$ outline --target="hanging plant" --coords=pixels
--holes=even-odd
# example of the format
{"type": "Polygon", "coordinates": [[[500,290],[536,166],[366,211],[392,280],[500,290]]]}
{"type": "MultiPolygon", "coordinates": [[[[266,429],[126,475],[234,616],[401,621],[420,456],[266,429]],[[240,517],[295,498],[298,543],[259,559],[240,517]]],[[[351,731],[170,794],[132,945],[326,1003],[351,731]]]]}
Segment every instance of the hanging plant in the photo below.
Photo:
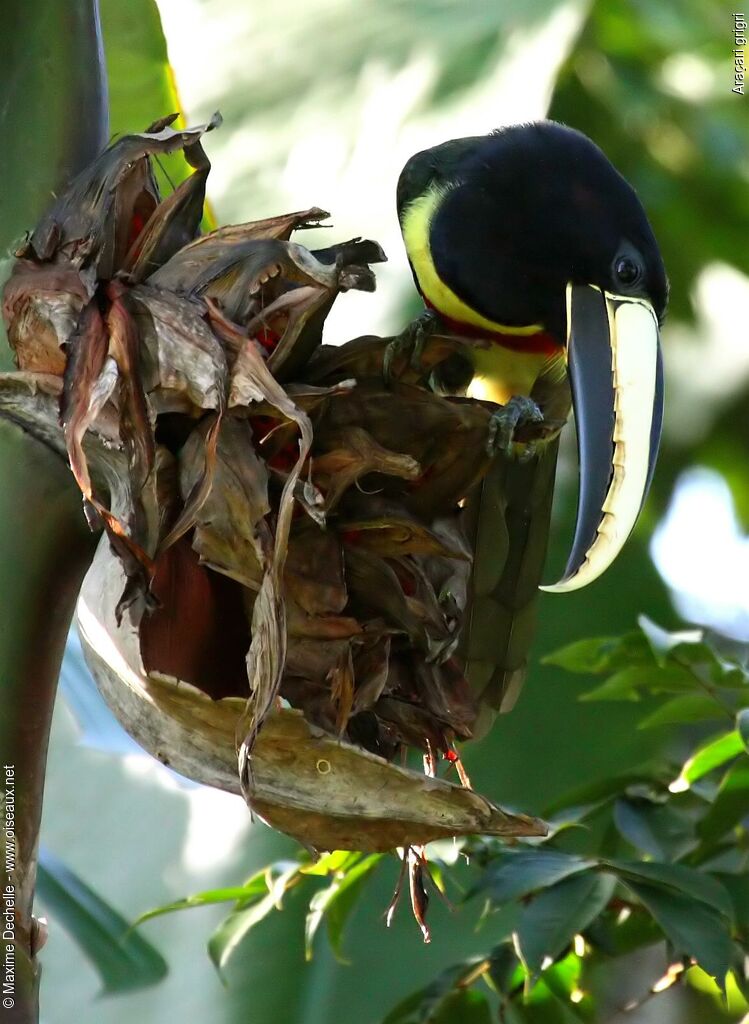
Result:
{"type": "Polygon", "coordinates": [[[472,738],[478,709],[455,655],[473,556],[460,524],[459,502],[489,466],[484,444],[490,412],[479,402],[441,397],[420,384],[431,366],[472,341],[431,336],[411,363],[392,339],[364,336],[335,349],[322,345],[323,322],[340,292],[375,289],[372,266],[386,258],[377,243],[358,239],[312,251],[290,240],[293,232],[319,224],[328,214],[315,209],[199,234],[208,172],[203,136],[221,122],[217,114],[207,126],[174,131],[169,117],[111,144],[59,197],[19,252],[4,295],[4,316],[19,371],[0,376],[0,410],[65,456],[80,488],[89,525],[104,532],[78,604],[78,622],[87,659],[103,695],[127,730],[158,759],[195,780],[239,793],[269,823],[316,849],[386,850],[474,832],[508,836],[545,834],[543,822],[501,810],[470,789],[455,744],[472,738]],[[180,148],[195,172],[166,198],[160,196],[151,160],[180,148]],[[405,767],[410,750],[424,757],[425,774],[405,767]],[[436,777],[441,764],[460,773],[456,782],[436,777]]]}

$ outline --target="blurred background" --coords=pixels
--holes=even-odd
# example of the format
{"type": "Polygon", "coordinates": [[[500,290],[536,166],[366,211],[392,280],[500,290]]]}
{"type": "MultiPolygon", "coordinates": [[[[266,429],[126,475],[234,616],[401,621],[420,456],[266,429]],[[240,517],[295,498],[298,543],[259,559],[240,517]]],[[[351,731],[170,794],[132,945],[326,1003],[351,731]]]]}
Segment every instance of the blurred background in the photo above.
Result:
{"type": "MultiPolygon", "coordinates": [[[[379,240],[388,255],[375,295],[347,293],[328,320],[327,341],[337,344],[360,333],[398,331],[418,307],[400,240],[394,202],[398,171],[411,153],[449,138],[485,132],[500,125],[551,115],[589,134],[636,187],[652,220],[671,277],[671,309],[664,333],[668,409],[661,459],[647,508],[625,553],[599,583],[575,595],[542,595],[534,662],[520,704],[465,756],[475,786],[494,800],[534,813],[575,784],[624,771],[666,746],[678,754],[683,739],[678,729],[635,730],[643,709],[626,704],[577,703],[585,682],[539,663],[544,653],[578,637],[625,632],[641,611],[667,627],[685,619],[749,641],[749,408],[749,278],[749,123],[745,96],[733,94],[733,15],[727,5],[706,0],[486,0],[162,0],[102,1],[102,18],[110,75],[113,133],[139,129],[164,112],[175,85],[188,122],[204,121],[219,108],[225,125],[206,140],[213,166],[208,191],[218,222],[246,220],[316,205],[332,212],[331,241],[359,235],[379,240]]],[[[303,957],[304,902],[293,894],[238,949],[223,987],[205,951],[206,940],[223,915],[216,907],[155,920],[142,929],[170,961],[170,974],[160,985],[128,996],[99,998],[99,978],[61,927],[54,924],[44,958],[42,1005],[46,1024],[177,1021],[234,1024],[379,1022],[389,1007],[455,960],[492,945],[492,920],[476,931],[476,911],[433,906],[433,943],[426,947],[404,910],[389,932],[381,919],[397,875],[396,861],[382,867],[354,913],[347,935],[348,964],[337,963],[323,941],[309,964],[303,957]]],[[[69,646],[52,739],[42,841],[129,919],[158,904],[218,885],[235,884],[293,848],[291,843],[249,819],[240,799],[184,783],[141,753],[113,722],[88,680],[74,636],[69,646]]],[[[627,1017],[634,1024],[727,1021],[716,1003],[673,992],[627,1017]]],[[[568,439],[560,469],[549,577],[560,567],[569,544],[574,514],[574,440],[568,439]]],[[[633,964],[631,979],[616,979],[624,997],[643,988],[633,964]]]]}

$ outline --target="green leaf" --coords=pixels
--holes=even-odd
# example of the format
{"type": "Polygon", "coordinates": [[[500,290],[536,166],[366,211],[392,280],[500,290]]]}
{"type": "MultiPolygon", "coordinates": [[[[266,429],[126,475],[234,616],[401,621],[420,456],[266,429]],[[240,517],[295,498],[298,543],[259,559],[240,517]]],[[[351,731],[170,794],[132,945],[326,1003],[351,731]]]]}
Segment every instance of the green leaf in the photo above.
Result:
{"type": "Polygon", "coordinates": [[[606,906],[614,891],[615,879],[611,876],[591,871],[568,878],[538,894],[525,906],[515,933],[515,939],[519,955],[531,977],[538,975],[546,958],[556,959],[571,941],[574,935],[586,928],[589,924],[606,906]]]}
{"type": "Polygon", "coordinates": [[[446,998],[437,1013],[422,1019],[424,1023],[433,1024],[492,1024],[492,1016],[489,1003],[484,993],[472,988],[467,988],[452,992],[446,998]]]}
{"type": "Polygon", "coordinates": [[[535,1005],[541,1002],[548,1002],[550,993],[562,1011],[564,1023],[576,1020],[591,1024],[598,1017],[592,996],[587,993],[580,999],[580,984],[583,973],[583,960],[572,951],[568,955],[544,970],[535,986],[524,997],[524,1006],[535,1005]],[[571,997],[577,989],[578,997],[573,1001],[571,997]]]}
{"type": "Polygon", "coordinates": [[[686,689],[693,689],[698,685],[693,675],[682,667],[670,665],[663,667],[651,664],[625,667],[610,677],[599,686],[581,696],[580,701],[631,700],[640,700],[639,690],[646,690],[653,693],[666,692],[682,692],[686,689]]]}
{"type": "Polygon", "coordinates": [[[622,700],[637,701],[641,699],[637,690],[641,683],[641,674],[639,669],[633,668],[625,668],[611,676],[598,686],[580,695],[578,700],[582,702],[603,701],[618,701],[622,700]]]}
{"type": "Polygon", "coordinates": [[[614,807],[614,822],[621,835],[642,852],[661,860],[669,860],[676,859],[690,850],[696,843],[693,826],[690,819],[667,805],[654,804],[642,799],[633,800],[622,797],[616,801],[614,807]]]}
{"type": "Polygon", "coordinates": [[[473,974],[478,965],[485,961],[485,957],[472,957],[449,967],[441,972],[430,985],[410,995],[393,1009],[381,1024],[456,1024],[463,1019],[455,1016],[449,1021],[442,1014],[449,998],[463,981],[473,974]]]}
{"type": "Polygon", "coordinates": [[[550,887],[568,876],[593,868],[597,862],[582,857],[557,851],[540,848],[506,854],[486,869],[477,889],[488,890],[491,900],[498,904],[521,898],[536,890],[550,887]]]}
{"type": "Polygon", "coordinates": [[[677,647],[702,644],[704,636],[703,630],[694,630],[674,632],[668,632],[645,616],[638,616],[638,624],[646,638],[657,663],[664,667],[668,656],[677,647]]]}
{"type": "MultiPolygon", "coordinates": [[[[110,126],[113,135],[142,131],[154,120],[170,113],[182,111],[168,57],[167,45],[156,0],[128,0],[127,4],[112,0],[101,0],[101,20],[104,39],[110,98],[110,126]]],[[[160,187],[171,189],[170,181],[176,186],[193,171],[180,151],[160,157],[155,170],[160,187]]],[[[184,119],[181,115],[175,126],[184,126],[184,119]]]]}
{"type": "Polygon", "coordinates": [[[616,637],[599,637],[576,641],[544,656],[541,660],[543,664],[558,666],[572,672],[597,674],[604,671],[609,664],[612,656],[621,645],[621,639],[616,637]]]}
{"type": "Polygon", "coordinates": [[[745,749],[741,736],[734,730],[707,741],[686,761],[677,780],[672,786],[672,791],[677,791],[682,788],[686,788],[716,768],[727,762],[745,749]]]}
{"type": "Polygon", "coordinates": [[[0,255],[5,256],[8,248],[43,215],[51,195],[65,185],[104,145],[108,137],[106,79],[95,12],[96,0],[68,0],[62,3],[4,5],[3,33],[14,45],[4,50],[0,76],[3,100],[0,110],[2,137],[14,143],[5,145],[0,156],[0,172],[3,184],[0,199],[0,255]]]}
{"type": "Polygon", "coordinates": [[[725,985],[725,978],[734,960],[736,952],[726,919],[705,904],[671,888],[644,883],[629,875],[624,875],[621,879],[653,916],[678,954],[692,957],[715,981],[723,989],[725,985]]]}
{"type": "Polygon", "coordinates": [[[745,750],[749,752],[749,708],[743,708],[738,713],[736,719],[736,727],[742,741],[745,750]]]}
{"type": "Polygon", "coordinates": [[[266,872],[264,868],[241,886],[227,887],[220,889],[204,891],[145,912],[136,919],[135,927],[146,921],[159,916],[177,911],[227,902],[244,902],[262,897],[267,891],[266,872]]]}
{"type": "Polygon", "coordinates": [[[598,950],[611,957],[626,956],[638,949],[654,944],[662,939],[662,932],[650,915],[644,912],[634,913],[621,917],[618,911],[614,912],[606,911],[591,923],[586,931],[586,939],[594,950],[598,950]]]}
{"type": "Polygon", "coordinates": [[[302,866],[300,870],[303,874],[324,876],[333,873],[346,870],[360,859],[362,855],[354,851],[338,850],[325,854],[312,863],[302,866]]]}
{"type": "Polygon", "coordinates": [[[749,814],[749,759],[743,757],[730,767],[722,779],[714,801],[704,818],[698,823],[697,832],[703,841],[712,843],[718,840],[749,814]]]}
{"type": "Polygon", "coordinates": [[[745,939],[749,934],[749,875],[745,872],[738,874],[721,873],[715,875],[716,879],[720,882],[729,894],[734,910],[734,917],[740,930],[744,933],[745,939]]]}
{"type": "Polygon", "coordinates": [[[280,907],[280,901],[287,890],[298,881],[300,875],[298,863],[285,869],[272,883],[266,894],[249,906],[236,910],[225,919],[212,935],[208,943],[208,953],[220,974],[236,949],[249,932],[273,910],[280,907]]]}
{"type": "Polygon", "coordinates": [[[154,984],[164,978],[168,972],[168,965],[156,948],[132,930],[127,921],[49,851],[42,849],[38,865],[37,884],[38,896],[49,911],[81,948],[98,972],[108,993],[124,992],[154,984]]]}
{"type": "Polygon", "coordinates": [[[605,863],[616,872],[625,884],[629,884],[630,880],[635,879],[651,885],[659,885],[678,892],[686,898],[706,905],[718,913],[729,919],[733,916],[733,906],[729,895],[725,888],[712,876],[683,865],[636,861],[609,860],[605,863]]]}
{"type": "Polygon", "coordinates": [[[508,995],[514,990],[522,986],[525,974],[516,952],[510,941],[506,940],[493,948],[489,956],[488,979],[497,993],[503,996],[508,995]]]}
{"type": "Polygon", "coordinates": [[[725,709],[715,701],[703,694],[686,694],[669,699],[657,709],[638,723],[638,729],[645,729],[666,725],[683,724],[724,719],[726,714],[725,709]]]}
{"type": "Polygon", "coordinates": [[[382,858],[382,854],[372,854],[357,862],[347,871],[334,879],[330,886],[316,893],[311,899],[305,925],[305,956],[307,960],[312,959],[313,940],[322,918],[326,917],[328,937],[336,957],[341,960],[343,929],[361,891],[362,886],[367,876],[379,863],[382,858]]]}

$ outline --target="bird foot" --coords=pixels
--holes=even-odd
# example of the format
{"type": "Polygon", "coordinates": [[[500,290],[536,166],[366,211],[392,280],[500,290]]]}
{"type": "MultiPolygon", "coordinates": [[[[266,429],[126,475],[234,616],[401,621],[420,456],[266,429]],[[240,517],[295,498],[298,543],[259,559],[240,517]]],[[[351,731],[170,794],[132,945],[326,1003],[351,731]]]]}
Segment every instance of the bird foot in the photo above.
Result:
{"type": "Polygon", "coordinates": [[[415,370],[421,369],[421,360],[424,347],[429,338],[436,332],[440,324],[439,316],[433,310],[425,310],[416,318],[398,335],[393,338],[386,346],[383,361],[383,374],[386,384],[399,375],[394,372],[394,363],[405,359],[405,367],[415,370]]]}
{"type": "MultiPolygon", "coordinates": [[[[498,408],[490,417],[486,445],[487,452],[491,457],[501,452],[507,454],[516,440],[516,433],[521,428],[544,423],[544,416],[538,405],[530,398],[523,396],[513,396],[505,405],[498,408]]],[[[534,440],[528,440],[519,456],[521,461],[527,461],[536,453],[536,444],[534,440]]]]}

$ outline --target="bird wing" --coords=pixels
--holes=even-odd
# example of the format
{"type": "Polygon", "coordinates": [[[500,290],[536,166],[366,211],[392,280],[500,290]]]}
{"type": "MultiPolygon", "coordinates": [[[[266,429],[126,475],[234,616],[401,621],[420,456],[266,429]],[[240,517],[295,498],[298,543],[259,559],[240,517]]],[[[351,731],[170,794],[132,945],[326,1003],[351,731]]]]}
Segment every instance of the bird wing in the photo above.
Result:
{"type": "Polygon", "coordinates": [[[469,494],[466,507],[466,526],[474,551],[474,562],[467,610],[458,653],[463,663],[464,672],[481,707],[475,735],[483,735],[488,729],[497,713],[510,711],[516,700],[526,673],[529,649],[534,635],[537,596],[546,557],[559,441],[555,437],[525,463],[510,455],[497,455],[484,479],[469,494]]]}

